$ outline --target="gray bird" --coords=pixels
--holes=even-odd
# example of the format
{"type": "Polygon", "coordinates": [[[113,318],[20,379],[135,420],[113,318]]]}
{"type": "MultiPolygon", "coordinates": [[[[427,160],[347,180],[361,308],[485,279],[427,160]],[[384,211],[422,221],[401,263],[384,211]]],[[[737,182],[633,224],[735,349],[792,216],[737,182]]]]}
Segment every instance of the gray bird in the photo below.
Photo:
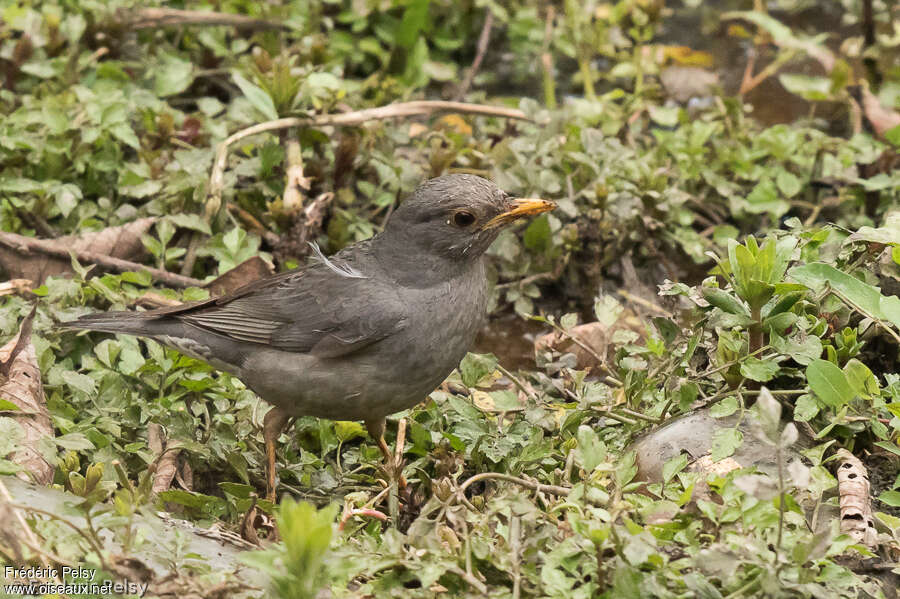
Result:
{"type": "Polygon", "coordinates": [[[267,456],[267,498],[275,500],[275,443],[290,417],[306,415],[337,420],[362,420],[383,453],[388,474],[402,483],[401,469],[383,438],[386,415],[415,406],[455,368],[471,346],[485,317],[488,294],[483,255],[503,227],[520,218],[554,209],[555,204],[544,200],[511,198],[492,183],[478,176],[457,174],[427,180],[393,212],[382,234],[347,247],[328,259],[314,248],[318,259],[309,265],[256,281],[222,297],[144,312],[124,311],[92,314],[64,324],[71,328],[130,334],[150,338],[233,374],[274,407],[265,416],[263,429],[267,456]]]}

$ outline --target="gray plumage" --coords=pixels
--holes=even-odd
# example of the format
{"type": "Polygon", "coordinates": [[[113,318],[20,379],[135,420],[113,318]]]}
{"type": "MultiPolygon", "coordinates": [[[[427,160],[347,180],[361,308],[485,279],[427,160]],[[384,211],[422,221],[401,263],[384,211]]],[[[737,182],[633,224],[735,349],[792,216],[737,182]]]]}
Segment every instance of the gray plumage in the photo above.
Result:
{"type": "Polygon", "coordinates": [[[396,209],[381,235],[348,247],[328,259],[313,247],[318,259],[307,266],[260,280],[220,298],[144,312],[114,312],[89,315],[65,324],[69,327],[149,337],[235,374],[264,399],[292,415],[309,415],[333,419],[374,421],[420,402],[454,369],[470,347],[484,319],[488,294],[482,256],[501,228],[513,219],[551,209],[552,204],[531,202],[526,210],[488,181],[471,175],[451,175],[427,181],[396,209]]]}

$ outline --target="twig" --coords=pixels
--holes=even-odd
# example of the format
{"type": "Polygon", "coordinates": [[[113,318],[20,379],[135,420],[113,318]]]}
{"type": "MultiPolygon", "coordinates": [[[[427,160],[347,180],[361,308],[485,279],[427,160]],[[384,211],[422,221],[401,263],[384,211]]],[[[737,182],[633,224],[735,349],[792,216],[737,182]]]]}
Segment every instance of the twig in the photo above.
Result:
{"type": "Polygon", "coordinates": [[[638,304],[661,314],[668,318],[672,318],[673,317],[672,313],[659,306],[656,304],[641,297],[633,294],[623,289],[619,289],[617,293],[630,302],[638,304]]]}
{"type": "Polygon", "coordinates": [[[448,567],[447,571],[457,575],[471,586],[482,595],[485,596],[488,594],[488,587],[472,575],[468,573],[464,570],[455,565],[448,567]]]}
{"type": "Polygon", "coordinates": [[[607,408],[595,407],[594,409],[605,417],[606,417],[619,422],[623,424],[632,425],[636,425],[637,422],[611,411],[611,408],[607,408]]]}
{"type": "Polygon", "coordinates": [[[559,496],[567,497],[570,493],[571,489],[555,485],[548,485],[501,473],[491,472],[484,472],[473,476],[466,480],[457,490],[457,496],[463,495],[466,489],[473,484],[482,480],[491,479],[496,479],[517,484],[531,490],[550,493],[559,496]]]}
{"type": "Polygon", "coordinates": [[[547,7],[547,11],[545,22],[544,36],[541,56],[542,76],[542,82],[544,94],[544,99],[546,107],[551,110],[555,109],[557,105],[556,98],[555,79],[553,73],[553,57],[550,49],[550,45],[553,38],[553,25],[555,18],[555,8],[552,4],[547,7]]]}
{"type": "Polygon", "coordinates": [[[35,507],[8,502],[7,505],[15,510],[21,510],[46,516],[54,520],[62,523],[72,529],[88,542],[92,549],[96,552],[102,568],[108,572],[114,572],[106,562],[102,549],[97,540],[93,538],[81,528],[64,518],[51,512],[35,507]]]}
{"type": "MultiPolygon", "coordinates": [[[[40,557],[42,564],[49,569],[49,563],[43,552],[34,548],[41,546],[34,532],[25,520],[20,511],[13,509],[17,520],[24,534],[27,541],[26,545],[35,545],[31,548],[37,552],[40,557]]],[[[1,480],[0,483],[0,496],[8,507],[12,508],[16,507],[8,490],[1,480]]]]}
{"type": "Polygon", "coordinates": [[[826,289],[848,305],[848,306],[862,315],[871,319],[886,332],[892,336],[899,345],[900,343],[900,336],[886,323],[881,319],[874,315],[869,313],[843,293],[829,285],[826,289]]]}
{"type": "Polygon", "coordinates": [[[0,232],[0,244],[22,253],[36,252],[69,259],[73,256],[80,262],[93,263],[104,269],[112,270],[117,272],[134,271],[145,271],[151,274],[152,278],[167,285],[180,288],[204,285],[203,281],[158,269],[134,262],[94,252],[81,250],[75,250],[69,247],[62,247],[54,240],[37,239],[7,232],[0,232]]]}
{"type": "Polygon", "coordinates": [[[471,66],[467,72],[465,77],[454,99],[459,102],[467,93],[471,85],[475,75],[479,69],[487,50],[494,18],[492,11],[488,8],[486,12],[485,20],[477,44],[476,55],[471,66]]]}
{"type": "Polygon", "coordinates": [[[136,30],[172,26],[202,25],[209,26],[228,26],[240,29],[287,29],[287,24],[235,14],[204,11],[182,10],[170,8],[146,8],[138,11],[133,15],[124,16],[121,20],[122,24],[136,30]]]}
{"type": "Polygon", "coordinates": [[[495,289],[504,289],[512,287],[520,288],[532,283],[544,280],[556,278],[560,274],[555,271],[548,271],[528,276],[523,278],[495,285],[495,289]]]}
{"type": "Polygon", "coordinates": [[[201,233],[196,231],[191,235],[181,269],[181,276],[189,276],[193,271],[197,256],[197,250],[201,241],[201,233]]]}
{"type": "Polygon", "coordinates": [[[501,373],[512,381],[512,383],[528,396],[528,397],[534,401],[538,401],[538,398],[534,392],[529,390],[524,383],[503,366],[498,363],[496,367],[501,373]]]}
{"type": "Polygon", "coordinates": [[[294,139],[287,142],[286,153],[285,187],[282,199],[282,209],[284,213],[293,216],[302,210],[306,192],[310,190],[310,180],[304,174],[302,154],[302,149],[298,140],[294,139]]]}
{"type": "Polygon", "coordinates": [[[361,517],[369,517],[374,518],[382,522],[388,521],[388,516],[382,512],[370,508],[348,509],[350,508],[344,510],[338,527],[338,531],[343,531],[346,524],[351,518],[356,516],[361,517]]]}
{"type": "Polygon", "coordinates": [[[395,447],[395,462],[399,465],[403,455],[404,451],[405,442],[407,426],[407,422],[405,418],[401,418],[398,422],[398,428],[395,447]]]}
{"type": "Polygon", "coordinates": [[[622,386],[622,383],[616,379],[612,370],[609,366],[605,358],[600,356],[597,352],[583,341],[577,336],[566,330],[561,326],[555,322],[548,320],[546,321],[555,329],[591,355],[597,362],[609,375],[605,379],[609,381],[615,386],[622,386]]]}
{"type": "Polygon", "coordinates": [[[454,112],[526,120],[530,119],[520,110],[494,106],[448,101],[412,101],[338,114],[319,115],[312,117],[291,117],[278,119],[258,124],[234,133],[223,141],[219,146],[210,176],[206,214],[208,219],[217,214],[221,206],[221,198],[224,186],[224,175],[229,147],[240,140],[253,135],[285,128],[308,126],[356,126],[370,121],[413,116],[426,116],[439,112],[454,112]]]}
{"type": "Polygon", "coordinates": [[[520,565],[521,542],[521,521],[519,515],[512,515],[510,519],[509,529],[510,543],[510,547],[512,554],[512,574],[513,580],[512,599],[519,599],[520,595],[521,579],[520,565]]]}
{"type": "Polygon", "coordinates": [[[243,221],[244,223],[251,231],[259,236],[271,246],[275,246],[279,241],[279,237],[274,233],[270,231],[250,212],[235,204],[228,204],[228,210],[243,221]]]}

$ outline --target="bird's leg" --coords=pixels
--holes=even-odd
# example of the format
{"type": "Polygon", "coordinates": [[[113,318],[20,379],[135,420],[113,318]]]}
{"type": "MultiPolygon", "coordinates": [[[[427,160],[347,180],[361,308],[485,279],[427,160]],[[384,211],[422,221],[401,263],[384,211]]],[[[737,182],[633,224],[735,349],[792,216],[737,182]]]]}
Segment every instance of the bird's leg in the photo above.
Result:
{"type": "Polygon", "coordinates": [[[273,407],[264,417],[263,430],[267,462],[266,467],[266,479],[267,485],[266,494],[266,498],[273,503],[276,501],[276,479],[277,477],[275,461],[276,457],[275,453],[277,440],[284,429],[290,417],[287,413],[277,407],[273,407]]]}
{"type": "Polygon", "coordinates": [[[386,421],[382,418],[377,420],[366,420],[365,425],[371,437],[375,439],[384,457],[384,466],[389,476],[392,480],[396,480],[400,489],[405,489],[407,484],[405,479],[402,474],[402,464],[401,460],[395,458],[389,447],[384,439],[386,421]]]}

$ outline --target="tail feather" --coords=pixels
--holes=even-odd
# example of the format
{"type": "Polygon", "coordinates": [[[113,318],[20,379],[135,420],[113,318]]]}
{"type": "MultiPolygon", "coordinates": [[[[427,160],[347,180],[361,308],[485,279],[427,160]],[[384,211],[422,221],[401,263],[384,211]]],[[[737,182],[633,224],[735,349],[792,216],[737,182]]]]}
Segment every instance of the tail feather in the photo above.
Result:
{"type": "Polygon", "coordinates": [[[79,329],[113,333],[121,333],[138,335],[151,336],[157,331],[153,324],[159,324],[159,316],[155,315],[149,316],[142,312],[119,311],[117,312],[103,312],[85,315],[75,320],[61,323],[61,327],[69,329],[79,329]]]}

